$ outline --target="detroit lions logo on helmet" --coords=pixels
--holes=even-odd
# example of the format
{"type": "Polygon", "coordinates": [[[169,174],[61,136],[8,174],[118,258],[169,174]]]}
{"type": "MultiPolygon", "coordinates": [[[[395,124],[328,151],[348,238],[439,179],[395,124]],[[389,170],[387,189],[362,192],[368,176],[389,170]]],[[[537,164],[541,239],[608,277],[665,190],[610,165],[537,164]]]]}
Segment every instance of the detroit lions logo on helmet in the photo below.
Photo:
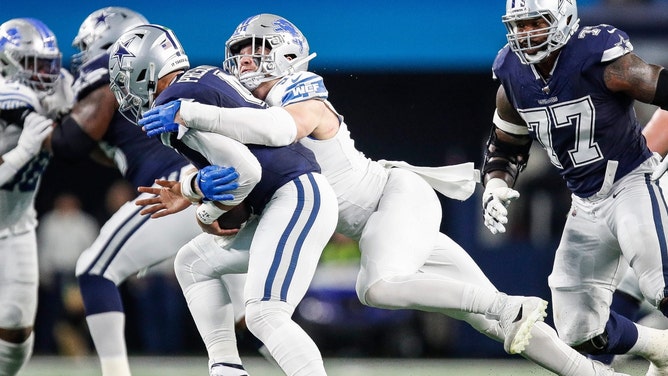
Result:
{"type": "Polygon", "coordinates": [[[9,28],[6,33],[0,36],[0,49],[4,49],[5,47],[8,43],[14,46],[18,47],[20,44],[21,37],[17,28],[9,28]]]}
{"type": "Polygon", "coordinates": [[[302,34],[298,31],[294,25],[285,19],[279,18],[274,21],[274,31],[279,32],[285,32],[289,34],[293,37],[293,42],[298,45],[302,51],[304,47],[302,34]]]}

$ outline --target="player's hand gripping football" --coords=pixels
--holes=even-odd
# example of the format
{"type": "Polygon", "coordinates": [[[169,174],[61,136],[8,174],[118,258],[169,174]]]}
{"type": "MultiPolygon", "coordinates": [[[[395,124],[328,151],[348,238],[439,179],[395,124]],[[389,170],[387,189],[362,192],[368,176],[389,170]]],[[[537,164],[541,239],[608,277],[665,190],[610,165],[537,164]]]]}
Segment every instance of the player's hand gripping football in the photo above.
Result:
{"type": "Polygon", "coordinates": [[[487,182],[482,198],[484,225],[489,229],[492,234],[505,233],[505,225],[508,221],[507,216],[507,208],[510,203],[519,197],[519,192],[513,189],[508,187],[506,183],[502,179],[494,178],[487,182]]]}
{"type": "Polygon", "coordinates": [[[155,136],[163,133],[172,132],[178,132],[179,124],[175,122],[176,115],[180,108],[181,100],[175,100],[162,105],[159,105],[145,112],[142,117],[138,122],[149,137],[155,136]]]}

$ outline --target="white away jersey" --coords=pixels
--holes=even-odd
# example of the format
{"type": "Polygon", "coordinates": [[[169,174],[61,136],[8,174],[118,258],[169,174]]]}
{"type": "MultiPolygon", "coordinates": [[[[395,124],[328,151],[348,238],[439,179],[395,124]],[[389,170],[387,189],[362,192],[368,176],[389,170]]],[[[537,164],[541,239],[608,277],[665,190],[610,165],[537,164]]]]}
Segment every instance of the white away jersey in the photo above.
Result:
{"type": "MultiPolygon", "coordinates": [[[[14,177],[0,186],[0,238],[12,233],[20,233],[36,226],[36,215],[33,204],[41,177],[49,161],[49,153],[41,152],[20,169],[14,177]]],[[[37,112],[43,114],[44,110],[36,93],[31,89],[18,83],[0,80],[0,109],[32,108],[37,112]]],[[[5,121],[0,119],[0,156],[16,147],[22,128],[14,124],[9,124],[5,121]]]]}
{"type": "MultiPolygon", "coordinates": [[[[300,140],[302,144],[313,151],[324,175],[336,193],[339,204],[339,220],[337,231],[352,238],[358,238],[369,214],[375,210],[388,177],[388,171],[378,163],[366,157],[363,153],[356,149],[347,127],[340,114],[340,125],[339,130],[335,137],[328,140],[317,140],[307,137],[300,140]]],[[[321,76],[311,72],[299,72],[285,77],[271,89],[266,99],[267,103],[272,106],[286,106],[290,104],[310,99],[322,100],[336,113],[334,109],[327,99],[328,93],[321,76]]]]}

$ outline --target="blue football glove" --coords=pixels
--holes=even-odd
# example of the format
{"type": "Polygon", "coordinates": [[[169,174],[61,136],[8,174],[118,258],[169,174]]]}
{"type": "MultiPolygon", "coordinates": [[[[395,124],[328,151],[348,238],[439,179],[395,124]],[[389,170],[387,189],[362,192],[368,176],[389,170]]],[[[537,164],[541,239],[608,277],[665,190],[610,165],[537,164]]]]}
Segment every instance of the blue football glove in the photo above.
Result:
{"type": "Polygon", "coordinates": [[[211,165],[200,169],[196,177],[198,185],[204,196],[204,200],[215,201],[226,201],[233,200],[234,196],[228,192],[238,188],[239,184],[235,181],[239,175],[233,167],[227,167],[215,166],[211,165]]]}
{"type": "Polygon", "coordinates": [[[149,137],[155,136],[163,133],[172,132],[178,132],[179,124],[174,122],[175,117],[180,108],[181,100],[175,100],[162,105],[159,105],[145,112],[142,117],[138,122],[149,137]]]}

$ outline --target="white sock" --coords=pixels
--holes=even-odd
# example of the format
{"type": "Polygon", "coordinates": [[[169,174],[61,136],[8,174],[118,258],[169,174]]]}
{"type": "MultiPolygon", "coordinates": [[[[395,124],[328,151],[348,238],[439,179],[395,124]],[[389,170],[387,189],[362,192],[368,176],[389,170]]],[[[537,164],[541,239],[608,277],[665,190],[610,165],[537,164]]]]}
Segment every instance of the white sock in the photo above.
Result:
{"type": "Polygon", "coordinates": [[[32,354],[34,339],[34,335],[32,332],[28,339],[22,343],[18,344],[8,342],[0,339],[0,375],[7,376],[13,376],[17,374],[30,358],[32,354]]]}
{"type": "Polygon", "coordinates": [[[114,311],[91,315],[86,317],[87,324],[97,352],[101,365],[103,376],[131,376],[124,334],[125,326],[125,315],[121,312],[114,311]]]}
{"type": "Polygon", "coordinates": [[[525,350],[521,355],[527,359],[537,364],[546,369],[563,376],[596,376],[593,361],[578,352],[559,339],[555,330],[543,322],[537,322],[531,331],[532,337],[529,344],[525,350]]]}

